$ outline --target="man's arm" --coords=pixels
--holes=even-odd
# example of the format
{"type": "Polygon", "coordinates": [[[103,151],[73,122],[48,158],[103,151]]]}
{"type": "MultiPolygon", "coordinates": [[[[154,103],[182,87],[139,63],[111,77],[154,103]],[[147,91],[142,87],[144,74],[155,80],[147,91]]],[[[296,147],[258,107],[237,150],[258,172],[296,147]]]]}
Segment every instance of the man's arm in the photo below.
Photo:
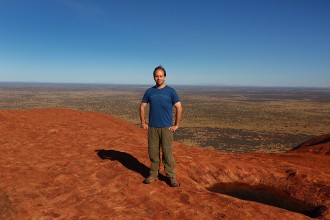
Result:
{"type": "Polygon", "coordinates": [[[182,102],[178,102],[174,104],[174,106],[176,109],[175,124],[174,126],[173,124],[173,126],[169,128],[171,132],[175,132],[179,127],[179,126],[181,119],[183,109],[181,103],[182,102]]]}
{"type": "Polygon", "coordinates": [[[143,129],[148,129],[148,125],[145,120],[145,110],[147,106],[147,103],[141,102],[139,111],[140,113],[140,117],[141,125],[143,129]]]}

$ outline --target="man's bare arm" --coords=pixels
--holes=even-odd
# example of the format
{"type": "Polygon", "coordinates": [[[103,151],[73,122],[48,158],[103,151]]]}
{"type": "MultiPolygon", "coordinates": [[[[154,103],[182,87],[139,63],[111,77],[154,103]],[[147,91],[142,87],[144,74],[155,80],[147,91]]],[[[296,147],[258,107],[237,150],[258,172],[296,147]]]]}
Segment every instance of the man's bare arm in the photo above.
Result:
{"type": "Polygon", "coordinates": [[[170,131],[175,132],[179,127],[181,119],[183,109],[182,106],[181,102],[178,102],[174,104],[174,106],[176,109],[175,124],[175,126],[174,124],[171,128],[170,126],[170,131]]]}
{"type": "Polygon", "coordinates": [[[147,106],[147,103],[145,103],[141,102],[139,111],[140,113],[140,117],[141,125],[143,129],[148,129],[148,124],[146,123],[145,116],[145,110],[147,106]]]}

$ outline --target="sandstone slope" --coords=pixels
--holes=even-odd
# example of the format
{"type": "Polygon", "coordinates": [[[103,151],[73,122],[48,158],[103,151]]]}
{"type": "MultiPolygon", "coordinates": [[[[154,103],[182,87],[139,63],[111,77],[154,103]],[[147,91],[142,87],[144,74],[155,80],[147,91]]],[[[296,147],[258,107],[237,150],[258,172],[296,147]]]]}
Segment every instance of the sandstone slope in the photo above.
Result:
{"type": "MultiPolygon", "coordinates": [[[[148,173],[147,135],[145,130],[108,115],[94,112],[86,112],[63,109],[39,109],[24,111],[10,111],[0,110],[0,219],[223,219],[309,219],[308,216],[255,202],[248,201],[209,191],[208,188],[218,183],[231,182],[246,183],[250,185],[266,185],[287,192],[293,197],[323,208],[323,219],[330,219],[329,209],[330,187],[330,160],[328,155],[311,153],[307,150],[296,150],[288,153],[276,154],[239,154],[225,153],[214,150],[187,146],[175,141],[174,152],[177,164],[176,169],[181,186],[177,188],[170,188],[161,174],[161,181],[148,185],[141,183],[148,173]]],[[[323,150],[330,149],[329,142],[321,142],[323,150]]]]}

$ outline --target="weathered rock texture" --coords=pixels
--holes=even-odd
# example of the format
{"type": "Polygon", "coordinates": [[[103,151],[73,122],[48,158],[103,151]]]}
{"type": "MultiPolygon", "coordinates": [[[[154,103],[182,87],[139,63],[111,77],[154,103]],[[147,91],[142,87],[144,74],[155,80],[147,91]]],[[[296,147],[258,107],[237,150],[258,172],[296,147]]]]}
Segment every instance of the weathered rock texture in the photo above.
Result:
{"type": "Polygon", "coordinates": [[[278,154],[241,154],[225,153],[214,150],[188,146],[175,142],[174,153],[177,163],[176,170],[181,186],[176,188],[170,188],[161,174],[161,181],[148,185],[141,183],[148,174],[147,134],[145,130],[108,115],[92,112],[84,112],[62,109],[41,109],[25,111],[0,111],[0,219],[176,219],[308,219],[309,217],[282,209],[254,202],[247,201],[208,191],[207,188],[221,182],[237,182],[252,185],[267,185],[287,192],[292,196],[317,206],[324,207],[323,219],[330,219],[330,182],[329,135],[322,136],[314,141],[308,142],[291,152],[278,154]]]}

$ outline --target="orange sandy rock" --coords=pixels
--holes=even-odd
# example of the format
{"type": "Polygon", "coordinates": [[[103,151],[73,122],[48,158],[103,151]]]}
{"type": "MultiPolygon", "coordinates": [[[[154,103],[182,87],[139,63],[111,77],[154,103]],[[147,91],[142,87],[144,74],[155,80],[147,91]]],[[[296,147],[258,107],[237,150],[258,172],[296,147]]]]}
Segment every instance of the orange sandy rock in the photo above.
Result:
{"type": "MultiPolygon", "coordinates": [[[[330,160],[326,153],[317,154],[310,152],[308,144],[289,153],[273,154],[241,154],[225,153],[214,150],[187,146],[179,142],[174,142],[174,153],[177,163],[176,170],[181,186],[173,189],[167,185],[163,171],[158,182],[148,185],[141,183],[148,174],[147,134],[145,130],[126,122],[105,114],[64,109],[37,109],[25,111],[0,110],[0,168],[0,219],[155,219],[301,219],[309,219],[305,215],[258,203],[247,201],[208,191],[207,188],[219,183],[228,182],[238,182],[253,185],[263,184],[287,192],[292,196],[317,206],[325,206],[322,218],[329,219],[330,175],[329,171],[330,160]]],[[[318,143],[322,145],[322,152],[329,152],[329,139],[312,145],[313,150],[318,143]]]]}

